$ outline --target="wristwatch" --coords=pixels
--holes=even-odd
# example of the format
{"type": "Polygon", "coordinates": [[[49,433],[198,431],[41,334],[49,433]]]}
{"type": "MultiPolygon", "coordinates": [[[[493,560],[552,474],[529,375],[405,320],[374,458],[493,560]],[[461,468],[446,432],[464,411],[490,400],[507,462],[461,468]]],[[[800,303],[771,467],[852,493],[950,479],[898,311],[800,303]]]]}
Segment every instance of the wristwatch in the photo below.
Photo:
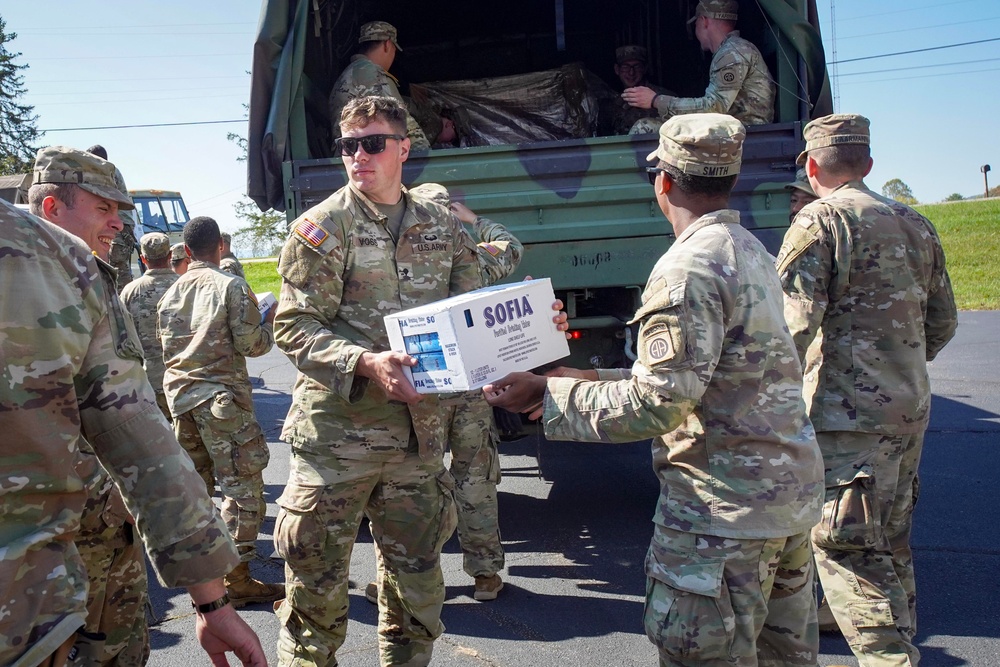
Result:
{"type": "Polygon", "coordinates": [[[215,611],[224,607],[230,603],[230,600],[227,593],[222,595],[223,596],[216,600],[208,603],[201,604],[197,604],[192,600],[192,605],[199,614],[206,614],[215,611]]]}

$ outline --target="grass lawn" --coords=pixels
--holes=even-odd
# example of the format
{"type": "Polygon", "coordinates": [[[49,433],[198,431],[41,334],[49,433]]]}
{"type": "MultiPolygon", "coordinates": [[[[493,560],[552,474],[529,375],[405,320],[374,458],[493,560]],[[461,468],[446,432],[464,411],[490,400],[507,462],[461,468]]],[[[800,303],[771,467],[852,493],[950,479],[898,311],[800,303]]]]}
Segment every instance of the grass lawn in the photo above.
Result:
{"type": "Polygon", "coordinates": [[[281,279],[276,270],[277,261],[274,257],[264,259],[242,260],[244,271],[247,281],[254,293],[259,294],[265,292],[272,292],[276,298],[279,296],[281,279]]]}
{"type": "Polygon", "coordinates": [[[937,204],[922,205],[914,207],[933,222],[941,237],[946,254],[948,270],[952,281],[959,310],[1000,310],[1000,198],[937,204]]]}
{"type": "MultiPolygon", "coordinates": [[[[942,239],[947,258],[947,264],[959,308],[965,310],[1000,310],[1000,198],[985,200],[974,200],[949,203],[921,205],[914,207],[934,223],[942,239]]],[[[244,267],[249,284],[256,293],[269,291],[277,295],[280,289],[280,279],[276,271],[276,259],[264,259],[245,262],[244,267]]]]}

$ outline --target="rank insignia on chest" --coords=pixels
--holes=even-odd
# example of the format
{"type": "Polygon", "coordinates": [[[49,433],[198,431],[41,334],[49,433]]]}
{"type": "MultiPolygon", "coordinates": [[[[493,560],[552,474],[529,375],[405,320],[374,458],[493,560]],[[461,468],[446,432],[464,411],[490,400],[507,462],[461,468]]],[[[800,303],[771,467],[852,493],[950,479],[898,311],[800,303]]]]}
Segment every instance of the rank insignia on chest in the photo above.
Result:
{"type": "Polygon", "coordinates": [[[318,247],[327,239],[329,235],[325,230],[308,219],[304,219],[295,227],[295,233],[299,235],[314,247],[318,247]]]}

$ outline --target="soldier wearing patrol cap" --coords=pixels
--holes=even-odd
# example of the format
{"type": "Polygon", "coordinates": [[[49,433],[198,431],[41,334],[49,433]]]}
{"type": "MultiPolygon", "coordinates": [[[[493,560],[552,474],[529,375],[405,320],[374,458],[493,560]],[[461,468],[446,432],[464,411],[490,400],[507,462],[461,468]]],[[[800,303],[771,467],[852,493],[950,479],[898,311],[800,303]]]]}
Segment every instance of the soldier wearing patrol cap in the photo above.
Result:
{"type": "MultiPolygon", "coordinates": [[[[739,3],[735,0],[699,0],[695,14],[688,23],[694,23],[696,37],[703,50],[713,53],[709,74],[709,83],[704,95],[697,98],[684,98],[660,94],[645,86],[629,88],[622,95],[623,99],[633,106],[644,109],[656,109],[661,121],[676,115],[707,112],[727,113],[746,125],[771,124],[774,113],[775,84],[757,47],[741,37],[736,27],[739,3]]],[[[630,134],[654,133],[660,121],[642,119],[631,129],[630,134]]]]}
{"type": "Polygon", "coordinates": [[[516,372],[485,388],[491,404],[541,415],[546,438],[581,441],[629,442],[653,437],[653,465],[662,485],[652,541],[646,560],[647,588],[644,622],[649,639],[659,647],[661,665],[816,665],[818,647],[809,530],[819,519],[822,494],[822,462],[801,394],[801,368],[784,322],[781,287],[766,248],[740,224],[740,213],[728,208],[729,195],[739,173],[745,129],[737,119],[721,114],[691,114],[671,118],[660,128],[658,148],[647,157],[658,164],[647,169],[661,210],[671,223],[677,239],[653,269],[632,324],[638,326],[637,361],[631,369],[556,369],[551,378],[516,372]]]}
{"type": "Polygon", "coordinates": [[[918,487],[917,471],[930,407],[931,391],[926,366],[955,334],[957,311],[941,242],[932,223],[911,208],[871,191],[862,180],[872,167],[869,119],[855,114],[834,114],[811,121],[804,129],[805,150],[797,157],[819,199],[802,209],[787,232],[776,262],[785,294],[785,317],[806,371],[806,395],[811,396],[809,411],[824,458],[826,485],[824,520],[812,533],[819,576],[829,605],[849,645],[864,666],[916,665],[920,655],[912,640],[916,631],[915,584],[909,539],[918,487]]]}
{"type": "MultiPolygon", "coordinates": [[[[385,96],[394,98],[406,106],[405,101],[398,88],[398,80],[388,72],[398,51],[403,51],[398,43],[396,28],[385,21],[374,21],[361,25],[358,52],[352,56],[348,67],[340,74],[331,91],[329,101],[331,123],[334,139],[341,135],[340,125],[342,110],[351,99],[367,96],[385,96]]],[[[411,139],[411,150],[426,150],[431,147],[426,135],[412,115],[408,111],[406,121],[406,135],[411,139]]]]}
{"type": "MultiPolygon", "coordinates": [[[[141,366],[142,356],[129,342],[127,322],[116,307],[112,274],[92,254],[108,252],[106,241],[121,225],[116,214],[121,195],[111,189],[114,168],[104,160],[67,149],[43,149],[36,162],[33,208],[73,229],[76,236],[0,201],[0,343],[0,356],[6,373],[0,383],[0,407],[4,436],[0,441],[0,475],[5,481],[0,503],[0,665],[63,665],[78,638],[73,664],[143,664],[142,646],[129,641],[119,653],[112,652],[143,617],[142,600],[120,598],[129,591],[106,589],[108,610],[136,609],[139,618],[119,614],[96,628],[88,612],[94,596],[103,596],[104,588],[88,591],[89,576],[74,539],[81,525],[81,510],[94,506],[80,458],[85,438],[115,473],[146,543],[153,567],[167,586],[187,586],[196,604],[199,642],[218,660],[224,650],[235,650],[245,664],[263,667],[267,661],[254,634],[224,600],[222,576],[236,561],[236,552],[201,481],[158,410],[141,366]],[[108,652],[94,651],[104,642],[108,652]]],[[[146,573],[140,558],[125,575],[146,573]]]]}
{"type": "MultiPolygon", "coordinates": [[[[123,228],[114,239],[108,261],[117,271],[117,283],[119,291],[126,285],[133,280],[131,261],[133,250],[137,245],[135,230],[135,221],[132,215],[123,208],[119,208],[119,216],[123,224],[123,228]]],[[[106,150],[102,145],[96,144],[87,149],[87,152],[108,161],[108,155],[106,150]]],[[[128,190],[120,170],[115,168],[115,185],[122,192],[128,194],[128,190]]]]}
{"type": "MultiPolygon", "coordinates": [[[[648,56],[646,48],[638,45],[626,45],[617,48],[615,52],[616,61],[614,70],[622,84],[623,90],[638,86],[645,86],[660,94],[673,95],[672,91],[647,81],[648,56]]],[[[627,134],[632,126],[641,118],[656,118],[657,112],[653,109],[643,109],[632,106],[619,96],[613,96],[601,110],[602,123],[606,117],[610,134],[622,135],[627,134]]]]}
{"type": "Polygon", "coordinates": [[[186,249],[183,242],[171,245],[170,252],[170,268],[178,276],[182,275],[186,272],[191,260],[187,253],[186,249]]]}
{"type": "Polygon", "coordinates": [[[143,365],[156,396],[157,403],[167,420],[171,419],[163,388],[163,371],[162,345],[157,332],[156,305],[178,277],[170,268],[171,250],[169,236],[159,232],[151,232],[144,235],[140,241],[140,256],[147,269],[142,276],[126,285],[121,291],[121,298],[134,322],[144,355],[143,365]]]}
{"type": "Polygon", "coordinates": [[[799,168],[796,172],[794,181],[785,185],[783,188],[790,191],[790,198],[789,219],[791,223],[799,211],[807,205],[818,198],[811,186],[803,168],[799,168]]]}
{"type": "Polygon", "coordinates": [[[246,278],[242,264],[232,251],[231,247],[232,239],[232,235],[228,232],[221,232],[221,236],[223,244],[222,255],[219,268],[223,271],[244,279],[246,278]]]}
{"type": "MultiPolygon", "coordinates": [[[[104,663],[119,661],[123,664],[141,664],[149,655],[149,641],[144,609],[147,595],[146,566],[141,543],[136,535],[118,488],[87,442],[82,442],[76,470],[87,485],[88,493],[75,543],[85,564],[89,582],[85,634],[80,635],[76,647],[82,660],[104,663]]],[[[123,353],[142,361],[142,348],[131,319],[118,295],[115,271],[107,262],[115,237],[124,228],[117,211],[134,208],[130,196],[118,188],[115,165],[91,153],[61,146],[49,146],[38,151],[29,196],[30,211],[81,239],[96,256],[107,299],[106,308],[117,324],[115,328],[123,353]]]]}

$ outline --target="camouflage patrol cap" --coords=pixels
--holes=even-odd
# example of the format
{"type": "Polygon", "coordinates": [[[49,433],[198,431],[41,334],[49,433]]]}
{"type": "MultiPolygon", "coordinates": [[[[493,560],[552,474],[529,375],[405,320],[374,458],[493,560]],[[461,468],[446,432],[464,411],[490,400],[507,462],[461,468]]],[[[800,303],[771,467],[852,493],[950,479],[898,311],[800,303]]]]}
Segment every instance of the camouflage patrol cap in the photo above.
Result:
{"type": "Polygon", "coordinates": [[[63,146],[48,146],[37,151],[31,184],[74,184],[96,196],[116,202],[120,209],[127,210],[135,209],[132,201],[128,194],[118,189],[115,182],[115,165],[91,153],[63,146]]]}
{"type": "Polygon", "coordinates": [[[170,246],[170,250],[171,262],[181,260],[187,258],[187,255],[184,243],[177,243],[170,246]]]}
{"type": "Polygon", "coordinates": [[[706,177],[724,177],[738,174],[741,164],[742,146],[746,131],[742,123],[731,116],[723,114],[708,113],[704,114],[687,114],[674,116],[662,125],[659,131],[659,143],[657,149],[646,157],[650,161],[658,159],[675,167],[688,174],[706,177]]]}
{"type": "Polygon", "coordinates": [[[425,183],[412,187],[409,191],[411,195],[432,201],[446,207],[450,207],[450,195],[447,189],[442,185],[435,183],[425,183]]]}
{"type": "Polygon", "coordinates": [[[688,22],[689,24],[694,22],[698,17],[703,16],[723,20],[736,21],[738,17],[738,4],[737,0],[699,0],[695,14],[688,22]]]}
{"type": "Polygon", "coordinates": [[[142,256],[151,260],[155,260],[165,258],[170,252],[170,240],[167,235],[159,232],[152,232],[143,235],[140,241],[140,251],[142,256]]]}
{"type": "Polygon", "coordinates": [[[796,164],[800,166],[805,165],[807,153],[811,151],[836,145],[849,144],[857,144],[870,145],[870,121],[866,117],[856,114],[831,114],[814,120],[807,124],[803,130],[803,137],[806,142],[805,148],[797,157],[796,164]]]}
{"type": "Polygon", "coordinates": [[[637,45],[626,45],[617,48],[615,52],[616,56],[616,63],[619,65],[631,60],[637,60],[646,63],[648,59],[648,53],[645,47],[637,45]]]}
{"type": "Polygon", "coordinates": [[[817,196],[812,187],[805,172],[805,168],[799,168],[796,172],[794,181],[785,185],[784,189],[788,190],[797,189],[811,196],[815,197],[817,196]]]}
{"type": "Polygon", "coordinates": [[[379,41],[390,40],[395,46],[398,51],[403,51],[398,42],[397,29],[389,23],[382,21],[372,21],[361,26],[359,37],[359,43],[371,41],[379,41]]]}

